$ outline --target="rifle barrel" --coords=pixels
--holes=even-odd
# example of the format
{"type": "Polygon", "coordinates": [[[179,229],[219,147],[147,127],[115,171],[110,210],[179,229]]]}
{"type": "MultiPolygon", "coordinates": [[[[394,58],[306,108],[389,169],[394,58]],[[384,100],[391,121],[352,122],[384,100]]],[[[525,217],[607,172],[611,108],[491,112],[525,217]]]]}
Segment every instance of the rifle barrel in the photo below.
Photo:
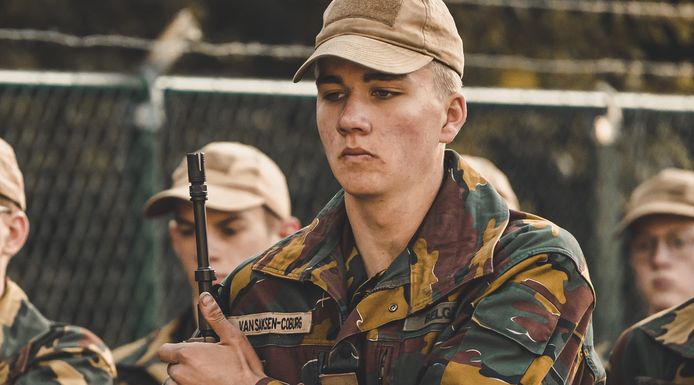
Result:
{"type": "MultiPolygon", "coordinates": [[[[212,282],[216,279],[215,272],[209,265],[206,212],[205,203],[207,199],[207,190],[205,174],[204,153],[188,153],[187,158],[190,199],[193,205],[197,258],[198,267],[195,273],[195,279],[198,284],[199,293],[210,292],[212,287],[212,282]]],[[[198,307],[198,329],[203,340],[212,339],[216,339],[216,335],[203,317],[199,305],[198,307]]]]}

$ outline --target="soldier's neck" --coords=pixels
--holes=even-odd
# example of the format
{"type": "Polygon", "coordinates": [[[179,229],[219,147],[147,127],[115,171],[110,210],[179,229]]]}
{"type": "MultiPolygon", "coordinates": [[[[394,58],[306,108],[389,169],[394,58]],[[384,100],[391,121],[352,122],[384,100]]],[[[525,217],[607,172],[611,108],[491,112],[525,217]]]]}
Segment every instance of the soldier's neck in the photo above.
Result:
{"type": "Polygon", "coordinates": [[[394,259],[404,250],[424,219],[438,193],[444,171],[440,168],[440,172],[423,179],[418,183],[411,186],[405,191],[399,191],[383,199],[360,199],[345,193],[345,203],[347,214],[357,247],[362,257],[369,277],[387,268],[394,259]]]}

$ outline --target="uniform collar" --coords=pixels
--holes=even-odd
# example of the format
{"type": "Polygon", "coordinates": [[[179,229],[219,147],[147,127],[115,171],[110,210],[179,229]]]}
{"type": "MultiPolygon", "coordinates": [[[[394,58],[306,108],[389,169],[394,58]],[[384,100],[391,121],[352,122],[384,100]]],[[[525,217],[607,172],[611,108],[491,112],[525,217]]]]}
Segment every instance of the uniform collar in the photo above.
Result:
{"type": "Polygon", "coordinates": [[[35,337],[46,332],[49,328],[49,323],[28,300],[26,295],[22,289],[10,279],[6,279],[5,291],[0,299],[0,360],[5,359],[15,354],[35,337]]]}
{"type": "MultiPolygon", "coordinates": [[[[501,198],[479,174],[462,160],[456,152],[447,149],[444,160],[444,178],[437,196],[410,244],[412,254],[410,265],[409,312],[414,312],[441,298],[457,287],[477,278],[493,273],[493,257],[494,249],[508,222],[509,214],[507,207],[501,198]]],[[[340,190],[318,215],[311,224],[262,254],[253,264],[253,270],[287,279],[313,282],[335,297],[346,291],[335,259],[329,256],[337,245],[347,217],[344,204],[344,192],[340,190]]]]}
{"type": "Polygon", "coordinates": [[[5,282],[5,289],[0,299],[0,325],[5,326],[11,325],[14,320],[17,316],[22,303],[27,301],[26,295],[19,286],[6,277],[5,282]]]}
{"type": "Polygon", "coordinates": [[[684,303],[657,313],[639,322],[634,326],[640,328],[649,336],[663,346],[688,359],[694,358],[694,316],[694,297],[684,303]]]}

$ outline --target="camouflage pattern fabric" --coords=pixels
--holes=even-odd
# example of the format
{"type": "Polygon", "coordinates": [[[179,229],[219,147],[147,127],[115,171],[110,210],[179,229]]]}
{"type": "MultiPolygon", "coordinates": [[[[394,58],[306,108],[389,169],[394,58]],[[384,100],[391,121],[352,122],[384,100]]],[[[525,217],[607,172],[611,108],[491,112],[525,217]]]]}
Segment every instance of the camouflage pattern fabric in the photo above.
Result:
{"type": "Polygon", "coordinates": [[[694,384],[694,298],[682,304],[655,314],[639,322],[628,329],[620,336],[610,357],[608,367],[608,384],[628,385],[633,384],[694,384]]]}
{"type": "Polygon", "coordinates": [[[445,156],[445,177],[434,203],[410,243],[385,271],[367,279],[358,260],[345,210],[343,192],[338,193],[311,224],[240,267],[226,279],[218,295],[225,313],[247,336],[263,363],[267,377],[262,384],[439,384],[583,384],[604,383],[604,370],[593,349],[591,318],[595,298],[582,252],[572,236],[555,225],[534,215],[509,210],[497,192],[455,152],[448,150],[445,156]]]}
{"type": "Polygon", "coordinates": [[[116,373],[111,353],[101,340],[88,330],[81,328],[48,321],[28,300],[24,292],[14,283],[8,279],[5,292],[0,300],[0,384],[24,384],[28,385],[59,384],[67,385],[96,384],[113,384],[113,379],[116,373]]]}
{"type": "Polygon", "coordinates": [[[165,343],[175,343],[183,341],[191,337],[196,329],[194,314],[192,307],[185,312],[159,329],[153,331],[146,336],[133,342],[114,349],[113,353],[118,373],[116,384],[121,385],[161,385],[167,377],[167,365],[161,362],[158,357],[158,350],[165,343]]]}

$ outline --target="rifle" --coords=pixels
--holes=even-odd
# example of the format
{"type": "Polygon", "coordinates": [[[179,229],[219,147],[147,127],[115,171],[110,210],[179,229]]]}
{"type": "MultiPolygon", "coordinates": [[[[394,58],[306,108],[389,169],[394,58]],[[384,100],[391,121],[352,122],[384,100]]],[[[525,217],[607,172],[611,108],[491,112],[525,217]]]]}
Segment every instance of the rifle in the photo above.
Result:
{"type": "MultiPolygon", "coordinates": [[[[212,286],[212,282],[216,279],[215,272],[209,265],[206,214],[205,202],[207,199],[207,190],[205,172],[204,153],[187,153],[188,176],[190,185],[189,189],[190,199],[193,205],[194,221],[198,269],[195,272],[195,279],[198,284],[199,293],[210,292],[216,299],[216,296],[211,292],[212,286]]],[[[217,342],[219,338],[205,320],[198,304],[197,313],[198,311],[198,332],[188,341],[207,342],[217,342]]]]}

